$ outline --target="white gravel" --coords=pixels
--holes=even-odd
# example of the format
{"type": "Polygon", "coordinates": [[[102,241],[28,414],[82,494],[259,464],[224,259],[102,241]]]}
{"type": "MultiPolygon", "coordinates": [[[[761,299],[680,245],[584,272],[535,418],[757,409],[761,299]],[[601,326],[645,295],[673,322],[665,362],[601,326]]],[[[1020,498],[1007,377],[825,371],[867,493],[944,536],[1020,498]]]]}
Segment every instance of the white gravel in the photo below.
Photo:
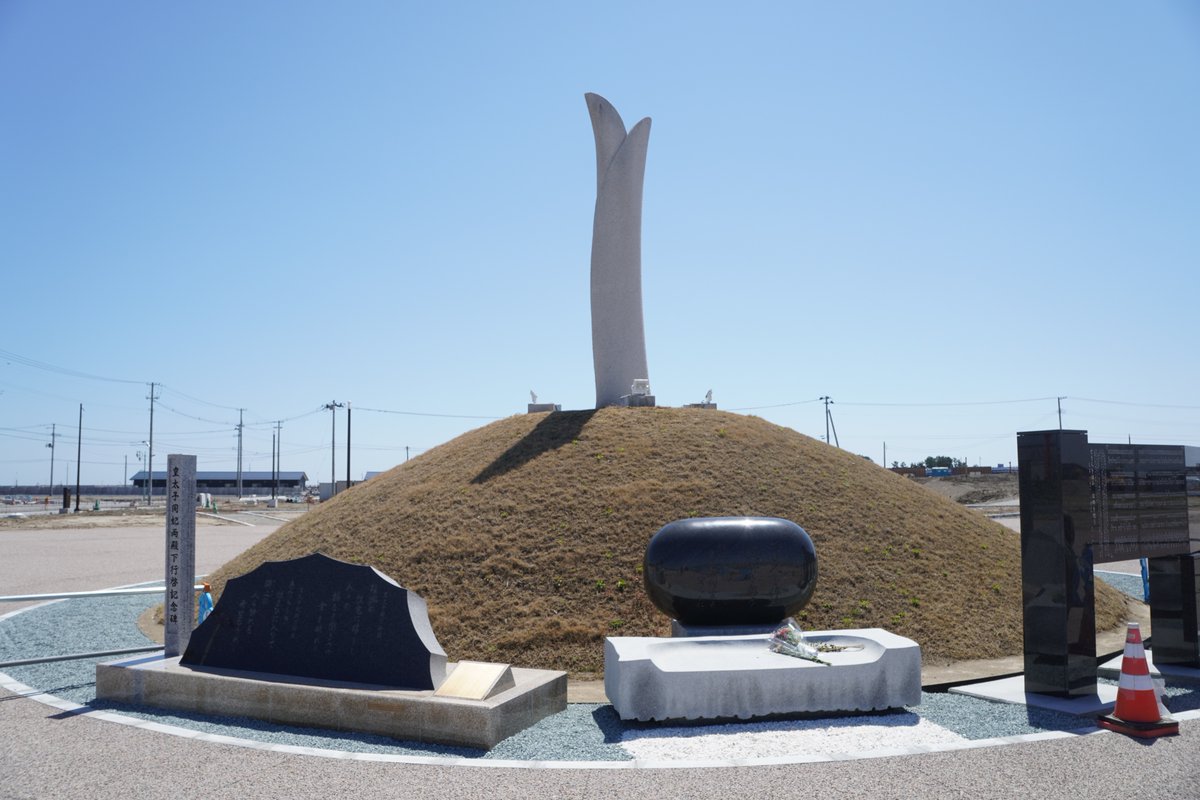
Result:
{"type": "Polygon", "coordinates": [[[745,757],[766,758],[795,755],[820,756],[963,743],[968,739],[913,713],[897,713],[867,718],[853,717],[832,719],[779,721],[717,725],[640,728],[625,731],[621,738],[621,747],[636,759],[650,761],[714,761],[745,757]]]}

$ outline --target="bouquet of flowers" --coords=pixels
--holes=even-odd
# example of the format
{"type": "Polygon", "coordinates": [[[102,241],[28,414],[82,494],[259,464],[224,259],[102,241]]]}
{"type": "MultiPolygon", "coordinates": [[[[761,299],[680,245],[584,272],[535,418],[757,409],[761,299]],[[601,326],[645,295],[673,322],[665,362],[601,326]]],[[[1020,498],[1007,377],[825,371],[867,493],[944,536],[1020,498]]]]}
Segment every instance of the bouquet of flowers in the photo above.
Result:
{"type": "Polygon", "coordinates": [[[819,658],[819,649],[804,641],[803,632],[792,619],[788,619],[785,624],[775,630],[769,642],[769,649],[773,652],[808,660],[825,665],[830,665],[830,663],[819,658]]]}

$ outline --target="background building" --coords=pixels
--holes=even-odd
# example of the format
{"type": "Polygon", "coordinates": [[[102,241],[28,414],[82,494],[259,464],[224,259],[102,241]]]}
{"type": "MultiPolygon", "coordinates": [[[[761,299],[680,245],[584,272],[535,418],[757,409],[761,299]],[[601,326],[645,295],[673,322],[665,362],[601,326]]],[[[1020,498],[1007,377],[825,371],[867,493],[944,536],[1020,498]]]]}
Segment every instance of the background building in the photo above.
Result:
{"type": "MultiPolygon", "coordinates": [[[[242,471],[241,476],[242,494],[270,494],[277,478],[276,494],[282,496],[301,493],[305,490],[307,483],[307,476],[305,472],[290,472],[282,471],[276,475],[271,472],[250,472],[242,471]]],[[[219,495],[237,495],[238,473],[234,471],[197,471],[197,491],[219,495]]],[[[165,491],[167,476],[166,470],[153,472],[153,486],[157,495],[165,491]]],[[[144,492],[148,473],[143,470],[135,474],[130,480],[133,487],[144,492]]]]}

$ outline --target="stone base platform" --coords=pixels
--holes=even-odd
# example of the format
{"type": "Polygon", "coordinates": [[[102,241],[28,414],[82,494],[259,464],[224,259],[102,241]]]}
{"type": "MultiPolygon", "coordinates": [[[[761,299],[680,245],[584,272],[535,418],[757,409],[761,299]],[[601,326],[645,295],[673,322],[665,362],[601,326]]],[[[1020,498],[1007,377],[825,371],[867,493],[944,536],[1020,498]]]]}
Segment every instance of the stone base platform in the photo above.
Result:
{"type": "MultiPolygon", "coordinates": [[[[1156,678],[1167,678],[1191,681],[1200,681],[1200,669],[1192,667],[1173,664],[1165,664],[1159,665],[1154,662],[1152,649],[1145,651],[1145,657],[1150,675],[1156,678]]],[[[1097,676],[1113,679],[1119,679],[1124,659],[1123,655],[1119,655],[1097,666],[1097,676]]]]}
{"type": "Polygon", "coordinates": [[[1025,691],[1024,674],[1009,677],[956,686],[949,689],[950,693],[966,695],[997,702],[1016,704],[1081,716],[1092,716],[1111,713],[1114,707],[1117,693],[1117,687],[1105,684],[1099,684],[1095,693],[1071,697],[1064,697],[1025,691]]]}
{"type": "Polygon", "coordinates": [[[244,716],[282,724],[379,734],[405,740],[490,749],[502,740],[566,708],[566,672],[510,668],[514,685],[482,700],[434,696],[433,690],[413,691],[260,673],[217,669],[198,669],[179,665],[178,657],[165,659],[159,654],[96,665],[96,692],[99,699],[222,716],[244,716]]]}
{"type": "Polygon", "coordinates": [[[844,651],[819,654],[829,666],[769,651],[770,635],[718,636],[688,638],[608,637],[605,647],[605,690],[620,718],[644,721],[741,719],[822,713],[875,711],[920,704],[921,694],[921,662],[918,644],[882,629],[856,629],[805,633],[811,644],[827,643],[847,647],[844,651]]]}

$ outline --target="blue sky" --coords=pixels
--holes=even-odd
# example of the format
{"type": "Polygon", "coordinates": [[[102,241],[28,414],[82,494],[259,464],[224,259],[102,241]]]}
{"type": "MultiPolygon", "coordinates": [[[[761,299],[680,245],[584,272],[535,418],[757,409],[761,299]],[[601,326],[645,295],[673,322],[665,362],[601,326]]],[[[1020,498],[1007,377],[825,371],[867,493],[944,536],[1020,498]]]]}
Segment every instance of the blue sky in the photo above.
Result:
{"type": "MultiPolygon", "coordinates": [[[[757,3],[734,12],[727,3],[195,3],[10,1],[0,3],[0,252],[4,311],[0,342],[0,486],[48,480],[51,424],[61,435],[54,480],[73,479],[78,406],[83,403],[82,481],[114,484],[135,473],[149,426],[149,382],[163,386],[155,410],[156,465],[170,452],[197,453],[200,469],[234,469],[238,409],[245,409],[244,469],[269,470],[272,422],[282,419],[282,468],[329,480],[331,399],[354,407],[352,476],[389,467],[489,420],[523,412],[531,391],[570,410],[593,404],[588,279],[596,160],[584,92],[603,94],[631,124],[652,116],[643,219],[643,299],[651,383],[661,406],[698,402],[710,388],[717,404],[823,437],[823,395],[830,396],[840,446],[890,463],[943,454],[985,464],[1015,461],[1015,431],[1057,426],[1058,396],[1065,426],[1089,430],[1092,440],[1200,444],[1197,324],[1200,280],[1200,14],[1193,3],[757,3]]],[[[338,411],[336,465],[344,478],[345,411],[338,411]]]]}

